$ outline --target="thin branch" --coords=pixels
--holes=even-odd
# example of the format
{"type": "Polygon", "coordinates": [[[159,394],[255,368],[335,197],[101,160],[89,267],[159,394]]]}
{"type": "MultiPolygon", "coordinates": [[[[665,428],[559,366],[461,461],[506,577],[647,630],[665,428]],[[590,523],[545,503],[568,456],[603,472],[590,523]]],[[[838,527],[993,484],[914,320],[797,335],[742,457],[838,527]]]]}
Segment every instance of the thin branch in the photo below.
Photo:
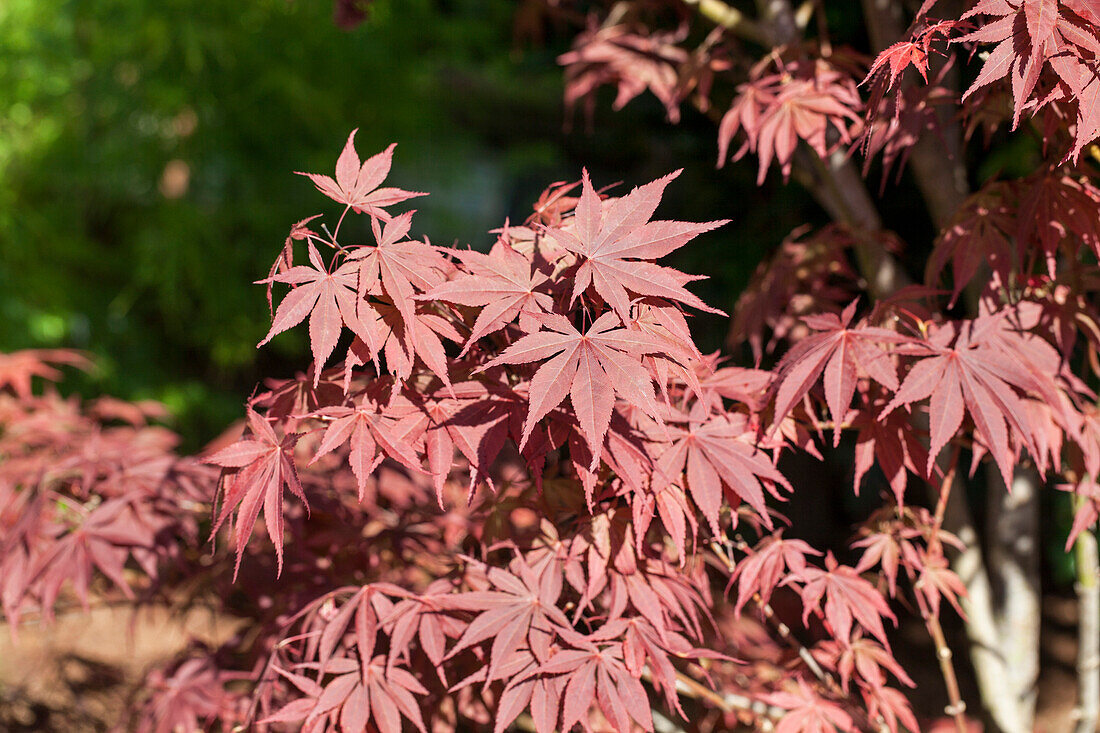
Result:
{"type": "Polygon", "coordinates": [[[933,532],[929,544],[929,551],[942,554],[942,544],[940,540],[940,532],[943,526],[948,502],[957,473],[958,463],[961,451],[961,444],[955,443],[948,467],[939,488],[939,494],[934,512],[933,523],[933,532]]]}
{"type": "MultiPolygon", "coordinates": [[[[783,717],[787,711],[781,708],[764,703],[746,696],[733,693],[718,693],[704,686],[685,674],[678,671],[676,682],[677,691],[688,696],[707,702],[726,712],[732,712],[738,710],[748,711],[758,716],[775,721],[783,717]]],[[[647,669],[642,677],[649,675],[647,669]]]]}
{"type": "Polygon", "coordinates": [[[720,0],[684,0],[685,4],[697,7],[700,14],[716,25],[721,27],[747,40],[764,45],[768,42],[767,36],[758,23],[748,17],[741,11],[720,0]]]}
{"type": "MultiPolygon", "coordinates": [[[[947,643],[938,619],[924,608],[926,626],[935,645],[939,664],[946,685],[950,703],[945,709],[945,713],[953,718],[957,733],[967,733],[967,725],[965,713],[966,705],[961,696],[952,660],[953,654],[947,643]]],[[[920,606],[925,605],[921,599],[920,606]]]]}
{"type": "MultiPolygon", "coordinates": [[[[950,703],[945,709],[945,713],[954,719],[957,733],[968,733],[965,715],[966,705],[961,696],[953,662],[953,653],[946,641],[938,616],[929,609],[920,585],[923,580],[918,580],[915,589],[918,606],[936,650],[936,654],[950,703]]],[[[942,557],[942,543],[940,539],[940,532],[956,476],[960,454],[960,447],[957,443],[953,450],[949,464],[939,488],[939,498],[937,502],[934,517],[933,531],[928,543],[929,553],[942,557]]]]}

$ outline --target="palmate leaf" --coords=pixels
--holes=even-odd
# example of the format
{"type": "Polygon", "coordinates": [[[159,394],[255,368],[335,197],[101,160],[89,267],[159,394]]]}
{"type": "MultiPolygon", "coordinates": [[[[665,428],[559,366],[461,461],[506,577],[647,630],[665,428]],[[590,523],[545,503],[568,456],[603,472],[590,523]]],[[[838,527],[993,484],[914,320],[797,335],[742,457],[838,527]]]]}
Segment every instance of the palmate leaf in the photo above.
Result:
{"type": "Polygon", "coordinates": [[[699,223],[667,221],[650,221],[668,183],[679,175],[679,171],[637,188],[623,198],[601,201],[585,170],[582,177],[582,194],[576,207],[573,229],[548,228],[546,233],[562,247],[581,259],[575,276],[572,297],[574,301],[591,286],[626,323],[630,318],[630,294],[660,298],[686,304],[699,310],[721,314],[684,288],[684,283],[693,279],[673,270],[650,262],[667,255],[700,234],[726,224],[727,220],[699,223]]]}
{"type": "Polygon", "coordinates": [[[848,693],[850,680],[855,676],[874,689],[882,689],[887,681],[887,671],[908,687],[916,687],[916,683],[911,679],[891,653],[879,644],[858,632],[847,642],[829,640],[818,644],[813,651],[813,656],[827,667],[839,672],[842,689],[848,693]]]}
{"type": "Polygon", "coordinates": [[[124,566],[133,548],[151,548],[155,541],[154,528],[145,525],[133,510],[131,502],[116,498],[96,507],[79,526],[63,536],[48,554],[41,556],[31,569],[31,577],[40,580],[42,604],[49,615],[64,581],[70,581],[81,604],[87,608],[90,583],[96,570],[101,573],[128,598],[132,599],[134,595],[124,573],[124,566]]]}
{"type": "Polygon", "coordinates": [[[771,523],[765,503],[765,487],[779,485],[791,491],[791,485],[773,464],[769,455],[753,443],[754,432],[741,415],[713,416],[704,419],[696,413],[689,420],[686,427],[670,426],[672,445],[659,457],[660,476],[654,476],[654,482],[675,481],[684,473],[693,500],[709,523],[713,534],[719,535],[719,518],[724,486],[738,499],[746,502],[769,527],[771,523]]]}
{"type": "Polygon", "coordinates": [[[1087,144],[1100,135],[1100,77],[1095,61],[1100,54],[1100,30],[1097,26],[1097,12],[1087,2],[1068,3],[1057,0],[1024,0],[1014,3],[1007,0],[981,0],[962,16],[963,20],[983,16],[993,18],[954,41],[994,44],[978,76],[963,96],[964,101],[981,88],[1007,77],[1011,83],[1013,98],[1013,128],[1017,126],[1025,109],[1042,107],[1053,96],[1035,98],[1041,73],[1049,64],[1061,86],[1059,97],[1076,104],[1078,113],[1073,148],[1068,156],[1076,159],[1087,144]]]}
{"type": "Polygon", "coordinates": [[[0,390],[11,389],[18,397],[27,398],[32,394],[32,378],[38,377],[48,381],[57,381],[63,376],[56,366],[69,365],[87,370],[92,365],[88,358],[79,352],[65,349],[38,349],[36,350],[24,350],[7,353],[0,353],[0,390]]]}
{"type": "Polygon", "coordinates": [[[293,449],[300,436],[292,433],[280,438],[265,418],[250,409],[248,413],[248,424],[251,435],[203,459],[207,463],[224,468],[222,480],[223,490],[222,505],[212,529],[212,535],[218,531],[228,517],[236,510],[237,514],[234,528],[237,555],[234,576],[238,573],[242,556],[262,507],[269,537],[275,546],[279,574],[281,574],[283,554],[283,525],[282,492],[284,486],[309,507],[293,459],[293,449]]]}
{"type": "Polygon", "coordinates": [[[857,622],[889,649],[882,618],[888,618],[896,624],[897,620],[883,596],[851,567],[838,564],[832,554],[828,553],[825,559],[826,569],[808,565],[801,570],[793,573],[784,580],[784,584],[804,584],[800,589],[803,605],[803,623],[807,623],[811,614],[817,609],[824,598],[824,619],[831,627],[831,635],[845,643],[852,638],[853,622],[857,622]]]}
{"type": "Polygon", "coordinates": [[[539,290],[549,279],[544,273],[532,269],[532,262],[513,249],[502,236],[488,254],[470,250],[455,250],[450,253],[462,262],[467,271],[416,298],[423,301],[441,300],[462,305],[482,307],[461,354],[466,353],[477,340],[504,327],[518,317],[522,329],[526,331],[538,330],[538,324],[530,318],[530,313],[543,313],[552,310],[553,300],[550,294],[539,290]]]}
{"type": "Polygon", "coordinates": [[[820,59],[812,63],[788,63],[776,73],[764,74],[768,66],[759,66],[752,72],[750,81],[738,87],[738,95],[720,123],[718,134],[718,167],[724,166],[732,139],[743,130],[747,142],[733,157],[736,161],[750,151],[759,155],[758,185],[763,183],[773,159],[778,164],[785,179],[791,173],[794,151],[802,140],[824,159],[834,147],[829,137],[834,136],[842,143],[852,143],[848,127],[859,120],[858,112],[863,106],[854,80],[835,67],[820,59]]]}
{"type": "Polygon", "coordinates": [[[875,415],[882,415],[887,399],[880,396],[860,404],[851,423],[851,427],[858,430],[854,455],[853,489],[858,496],[863,478],[876,464],[886,478],[899,507],[903,504],[908,482],[908,472],[924,477],[928,459],[928,449],[921,441],[908,415],[896,411],[888,413],[878,420],[875,415]]]}
{"type": "Polygon", "coordinates": [[[366,733],[370,723],[381,733],[402,733],[402,719],[408,720],[420,733],[427,733],[417,696],[425,696],[429,691],[404,667],[387,667],[385,656],[378,655],[365,665],[358,655],[333,657],[324,668],[325,672],[336,675],[323,686],[291,671],[275,668],[276,672],[291,682],[309,697],[295,699],[265,719],[261,723],[301,723],[303,731],[325,731],[338,730],[342,733],[366,733]]]}
{"type": "Polygon", "coordinates": [[[826,314],[804,318],[808,325],[819,332],[798,342],[782,359],[776,370],[778,374],[773,388],[776,392],[775,427],[809,391],[823,372],[826,403],[834,422],[834,446],[839,444],[840,434],[839,426],[846,416],[857,386],[859,375],[865,374],[892,391],[899,387],[894,364],[889,355],[878,343],[906,343],[912,339],[887,329],[864,326],[849,328],[857,306],[854,300],[840,315],[826,314]]]}
{"type": "Polygon", "coordinates": [[[500,668],[513,662],[516,654],[525,649],[540,663],[548,659],[557,630],[571,627],[569,620],[557,606],[563,579],[559,565],[548,554],[543,562],[533,567],[518,557],[511,566],[515,573],[499,568],[489,568],[486,575],[496,589],[454,594],[440,599],[440,604],[446,608],[480,612],[449,652],[446,658],[451,658],[471,646],[491,640],[487,680],[493,680],[500,668]]]}
{"type": "Polygon", "coordinates": [[[392,458],[414,472],[422,472],[418,456],[394,434],[392,425],[386,420],[377,406],[365,399],[356,406],[336,406],[319,409],[313,416],[330,420],[312,460],[311,464],[346,442],[350,442],[350,466],[357,480],[360,501],[362,500],[368,478],[385,457],[392,458]]]}
{"type": "Polygon", "coordinates": [[[519,406],[514,392],[498,385],[471,381],[454,384],[452,393],[441,389],[429,394],[407,389],[392,400],[387,409],[398,421],[393,433],[405,442],[423,447],[436,491],[437,501],[442,509],[444,487],[453,466],[456,449],[467,460],[469,473],[468,496],[472,499],[476,487],[484,481],[493,486],[490,470],[508,437],[509,417],[519,406]]]}
{"type": "Polygon", "coordinates": [[[955,328],[950,324],[937,330],[925,344],[929,354],[913,365],[901,386],[878,419],[884,419],[895,408],[929,398],[930,446],[926,471],[930,474],[932,466],[940,451],[958,432],[965,413],[970,415],[977,434],[996,462],[1007,486],[1011,486],[1015,460],[1008,430],[1012,431],[1018,445],[1028,448],[1033,455],[1040,455],[1034,435],[1042,426],[1032,426],[1025,403],[1016,390],[1031,391],[1052,406],[1061,405],[1062,401],[1052,380],[1051,369],[1057,370],[1059,360],[1054,349],[1040,339],[1016,333],[1008,321],[1012,310],[1005,309],[995,313],[986,313],[955,328]]]}
{"type": "Polygon", "coordinates": [[[233,718],[232,697],[226,694],[225,684],[232,679],[232,675],[219,669],[212,658],[206,657],[185,659],[168,675],[157,669],[146,682],[147,687],[163,690],[162,694],[156,697],[147,714],[154,720],[152,728],[139,726],[138,730],[159,733],[180,730],[200,730],[210,721],[220,717],[224,720],[233,718]]]}
{"type": "Polygon", "coordinates": [[[360,163],[353,144],[357,129],[351,132],[336,165],[335,178],[324,175],[298,172],[310,179],[321,193],[338,202],[347,205],[355,211],[386,220],[391,217],[383,208],[426,194],[394,188],[378,188],[389,173],[396,144],[392,144],[385,150],[360,163]]]}
{"type": "Polygon", "coordinates": [[[639,679],[626,666],[621,642],[607,640],[613,635],[617,636],[625,630],[625,621],[606,624],[601,630],[589,636],[567,632],[571,645],[579,648],[564,648],[559,650],[545,662],[528,672],[513,679],[511,685],[521,684],[531,677],[540,676],[566,680],[561,705],[561,730],[571,730],[577,723],[587,728],[587,717],[590,709],[596,706],[617,731],[630,731],[634,723],[651,732],[654,728],[649,698],[639,679]]]}
{"type": "Polygon", "coordinates": [[[308,316],[310,340],[314,358],[314,386],[316,386],[321,372],[338,341],[342,326],[346,325],[361,338],[367,338],[367,330],[357,314],[356,276],[357,266],[346,262],[330,274],[311,240],[308,244],[309,259],[312,267],[298,266],[259,282],[263,283],[280,282],[295,286],[283,299],[275,313],[269,332],[257,346],[263,346],[275,336],[299,324],[308,316]]]}
{"type": "Polygon", "coordinates": [[[773,693],[767,696],[767,701],[788,711],[779,722],[775,729],[777,733],[836,733],[836,731],[849,731],[854,729],[854,723],[851,717],[840,705],[818,695],[810,685],[799,678],[795,691],[773,693]]]}
{"type": "Polygon", "coordinates": [[[761,603],[766,604],[770,601],[771,595],[787,575],[803,571],[807,566],[806,555],[820,556],[820,552],[814,549],[802,540],[792,539],[784,539],[781,531],[763,539],[750,555],[738,562],[730,578],[729,587],[738,584],[738,596],[734,611],[739,614],[744,606],[755,594],[759,594],[761,603]]]}
{"type": "Polygon", "coordinates": [[[558,63],[566,68],[565,105],[570,111],[581,99],[591,99],[599,86],[613,83],[618,87],[614,105],[618,110],[647,89],[663,103],[670,122],[679,122],[679,103],[690,90],[689,81],[680,71],[691,58],[686,50],[676,45],[682,38],[680,32],[644,34],[631,32],[626,26],[613,26],[587,32],[577,38],[573,50],[558,57],[558,63]]]}
{"type": "Polygon", "coordinates": [[[373,220],[372,225],[377,246],[362,246],[354,248],[348,256],[349,261],[359,262],[357,291],[360,298],[367,296],[388,297],[407,322],[415,319],[416,295],[427,292],[444,282],[453,267],[438,248],[428,243],[407,239],[413,212],[406,212],[381,227],[373,220]]]}
{"type": "Polygon", "coordinates": [[[641,355],[663,352],[664,346],[649,334],[622,328],[615,313],[609,312],[601,316],[582,334],[562,315],[548,314],[535,317],[548,329],[522,337],[477,371],[483,371],[502,364],[522,364],[545,360],[532,377],[529,390],[529,406],[520,444],[521,450],[539,421],[569,396],[586,442],[592,454],[591,468],[598,465],[617,394],[656,418],[659,412],[654,393],[653,379],[641,364],[641,355]]]}

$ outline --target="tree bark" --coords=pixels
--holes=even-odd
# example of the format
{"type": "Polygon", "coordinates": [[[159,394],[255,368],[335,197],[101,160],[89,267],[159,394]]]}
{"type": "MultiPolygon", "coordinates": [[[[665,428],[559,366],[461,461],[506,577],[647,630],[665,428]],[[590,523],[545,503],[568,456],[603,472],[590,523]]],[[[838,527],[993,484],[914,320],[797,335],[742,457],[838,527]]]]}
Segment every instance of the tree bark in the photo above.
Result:
{"type": "Polygon", "coordinates": [[[1039,668],[1039,651],[1041,612],[1040,604],[1041,594],[1039,572],[1039,498],[1042,482],[1034,468],[1017,467],[1014,473],[1011,490],[1006,489],[997,471],[989,471],[988,503],[989,551],[987,565],[993,590],[1001,650],[1007,674],[1002,684],[1009,683],[1013,691],[1018,729],[1030,731],[1033,726],[1039,668]]]}
{"type": "Polygon", "coordinates": [[[1075,555],[1077,570],[1076,588],[1079,612],[1077,666],[1078,701],[1074,713],[1076,720],[1074,733],[1094,733],[1100,716],[1100,577],[1100,560],[1098,556],[1096,535],[1087,530],[1079,534],[1075,543],[1075,555]]]}
{"type": "Polygon", "coordinates": [[[959,600],[966,617],[965,629],[970,645],[970,656],[982,702],[994,724],[1005,733],[1026,733],[1017,712],[1016,699],[1011,686],[1004,684],[1009,677],[1006,660],[1001,648],[1000,633],[994,609],[994,598],[979,537],[963,492],[953,492],[948,500],[944,520],[944,528],[958,536],[965,548],[957,553],[948,552],[954,570],[967,589],[967,596],[959,600]]]}

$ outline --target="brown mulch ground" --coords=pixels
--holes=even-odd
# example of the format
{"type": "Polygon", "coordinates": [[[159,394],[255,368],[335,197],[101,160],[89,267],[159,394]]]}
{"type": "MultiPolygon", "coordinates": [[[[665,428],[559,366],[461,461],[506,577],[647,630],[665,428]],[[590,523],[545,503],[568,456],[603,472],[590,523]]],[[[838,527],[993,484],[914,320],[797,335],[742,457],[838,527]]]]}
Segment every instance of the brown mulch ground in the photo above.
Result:
{"type": "Polygon", "coordinates": [[[18,643],[13,643],[8,627],[0,624],[0,731],[7,733],[78,733],[106,731],[121,721],[131,696],[139,689],[147,670],[185,649],[193,639],[215,645],[232,635],[235,623],[198,607],[179,616],[160,605],[135,613],[124,607],[101,607],[86,613],[79,609],[61,616],[49,627],[33,624],[20,626],[18,643]]]}

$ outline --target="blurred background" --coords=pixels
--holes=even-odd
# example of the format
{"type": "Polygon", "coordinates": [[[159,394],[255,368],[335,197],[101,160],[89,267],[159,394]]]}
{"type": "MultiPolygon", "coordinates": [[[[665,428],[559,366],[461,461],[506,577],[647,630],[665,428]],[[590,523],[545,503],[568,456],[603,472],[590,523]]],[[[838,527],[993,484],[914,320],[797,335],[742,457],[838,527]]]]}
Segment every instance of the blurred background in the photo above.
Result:
{"type": "MultiPolygon", "coordinates": [[[[254,348],[270,324],[263,288],[252,283],[265,276],[292,223],[313,214],[339,212],[294,170],[330,173],[349,131],[358,126],[357,147],[364,157],[397,141],[393,185],[432,193],[415,202],[414,234],[438,243],[488,247],[491,227],[525,218],[540,190],[556,180],[576,180],[587,165],[598,184],[636,185],[680,167],[686,168],[658,213],[664,218],[734,221],[682,251],[670,264],[712,278],[694,288],[706,301],[728,311],[760,258],[796,226],[823,217],[796,187],[784,187],[773,175],[762,189],[753,185],[753,164],[716,169],[714,123],[687,107],[682,124],[670,127],[658,102],[647,94],[620,112],[611,111],[611,88],[598,106],[594,123],[565,119],[561,72],[555,60],[576,33],[527,15],[530,6],[510,0],[376,0],[366,21],[350,29],[329,0],[96,0],[4,0],[0,10],[0,350],[63,346],[89,350],[98,360],[95,372],[66,383],[87,395],[105,392],[128,399],[154,398],[167,404],[188,450],[197,450],[241,414],[243,401],[263,376],[290,376],[309,361],[304,329],[282,335],[262,350],[254,348]]],[[[728,321],[708,316],[695,322],[703,346],[720,347],[728,321]]]]}

